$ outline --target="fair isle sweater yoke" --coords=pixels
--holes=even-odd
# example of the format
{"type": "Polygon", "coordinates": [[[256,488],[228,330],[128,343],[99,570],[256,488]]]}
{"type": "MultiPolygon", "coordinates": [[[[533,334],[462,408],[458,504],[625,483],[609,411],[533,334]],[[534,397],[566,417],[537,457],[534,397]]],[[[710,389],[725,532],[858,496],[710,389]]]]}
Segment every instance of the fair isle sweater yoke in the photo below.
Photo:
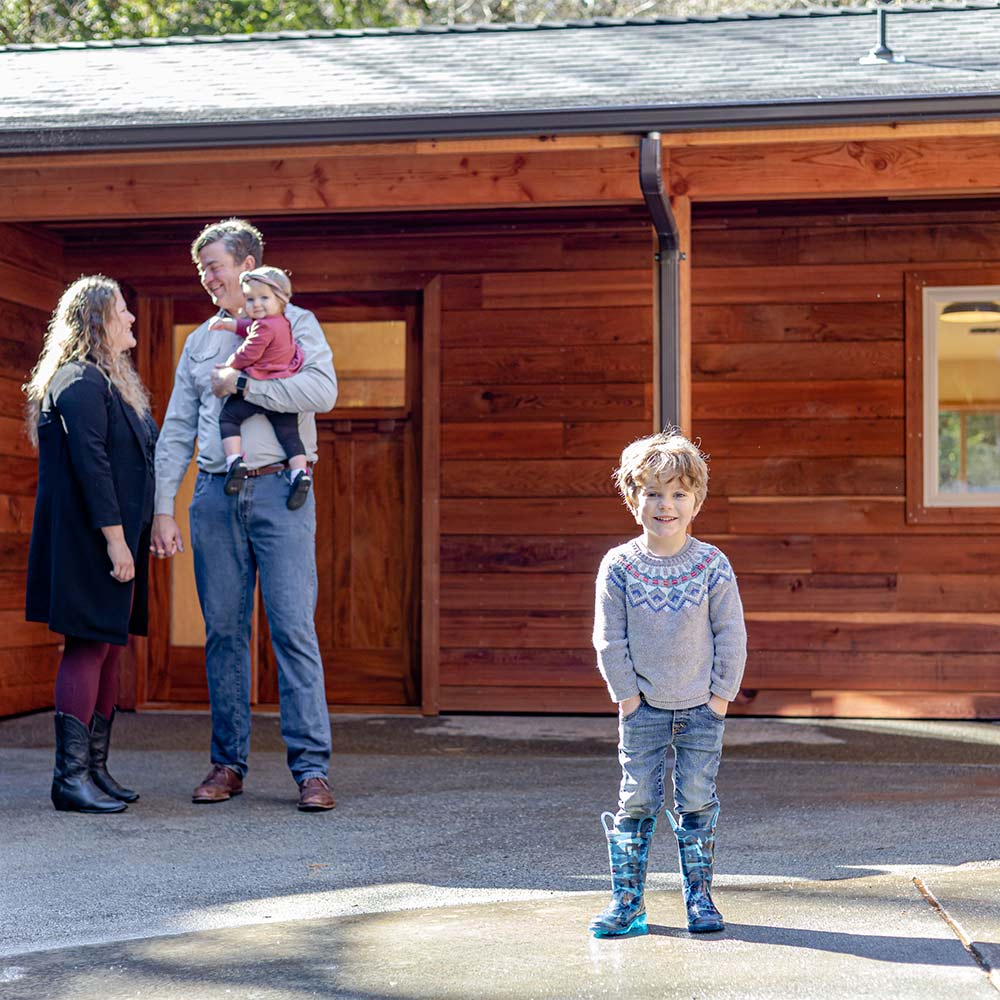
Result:
{"type": "Polygon", "coordinates": [[[728,559],[717,547],[690,537],[678,554],[668,557],[652,555],[639,537],[610,550],[602,560],[597,579],[593,640],[600,671],[615,702],[641,694],[650,705],[663,709],[686,709],[705,703],[712,693],[731,702],[738,692],[746,660],[746,631],[736,578],[728,559]]]}

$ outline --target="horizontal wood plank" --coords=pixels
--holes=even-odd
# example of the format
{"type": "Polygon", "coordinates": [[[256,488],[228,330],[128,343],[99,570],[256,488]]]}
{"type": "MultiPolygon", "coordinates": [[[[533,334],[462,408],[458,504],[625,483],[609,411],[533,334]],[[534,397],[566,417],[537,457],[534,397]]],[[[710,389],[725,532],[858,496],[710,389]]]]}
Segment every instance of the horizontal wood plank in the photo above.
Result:
{"type": "Polygon", "coordinates": [[[542,312],[538,310],[514,308],[491,310],[449,308],[442,313],[442,348],[446,351],[460,347],[489,346],[508,349],[546,345],[564,347],[590,347],[601,345],[651,344],[653,337],[652,322],[653,318],[651,302],[639,307],[609,306],[598,308],[567,308],[542,312]]]}
{"type": "Polygon", "coordinates": [[[694,267],[692,277],[692,303],[696,306],[732,303],[843,303],[847,302],[868,303],[903,302],[903,271],[897,264],[843,264],[831,265],[776,266],[702,268],[694,267]]]}
{"type": "MultiPolygon", "coordinates": [[[[652,378],[653,351],[651,342],[644,344],[618,345],[593,345],[584,349],[571,345],[520,347],[515,350],[490,346],[462,348],[449,348],[442,351],[441,381],[443,385],[456,384],[489,385],[496,382],[511,385],[519,384],[632,383],[646,383],[652,378]]],[[[595,390],[588,388],[580,391],[590,392],[595,390]]]]}
{"type": "Polygon", "coordinates": [[[21,570],[10,570],[0,569],[0,610],[23,610],[25,604],[26,582],[26,572],[21,570]]]}
{"type": "Polygon", "coordinates": [[[504,572],[485,574],[457,573],[443,573],[441,577],[441,610],[593,610],[596,572],[596,565],[594,571],[575,574],[557,574],[549,572],[528,572],[515,574],[504,572]]]}
{"type": "Polygon", "coordinates": [[[903,456],[905,444],[903,419],[898,418],[881,419],[781,420],[753,420],[701,419],[695,422],[692,429],[701,442],[701,448],[714,459],[721,458],[810,457],[808,458],[903,456]]]}
{"type": "MultiPolygon", "coordinates": [[[[465,712],[558,713],[616,715],[616,707],[610,700],[606,689],[583,687],[549,686],[513,687],[449,685],[442,684],[440,694],[440,707],[442,711],[465,712]]],[[[608,728],[609,738],[614,739],[617,724],[609,718],[608,728]]]]}
{"type": "Polygon", "coordinates": [[[620,532],[600,535],[564,535],[536,536],[526,533],[508,536],[498,534],[444,535],[441,540],[441,574],[505,573],[518,575],[541,573],[562,574],[590,574],[595,579],[600,562],[608,550],[626,540],[628,533],[620,532]]]}
{"type": "Polygon", "coordinates": [[[455,648],[444,648],[441,657],[441,681],[443,685],[480,686],[523,686],[595,688],[605,692],[605,686],[596,666],[596,657],[593,650],[566,650],[455,648]]]}
{"type": "Polygon", "coordinates": [[[777,457],[779,451],[774,458],[718,458],[712,461],[710,486],[713,494],[733,496],[780,496],[869,495],[902,496],[905,490],[904,461],[902,457],[824,458],[819,459],[799,457],[793,458],[777,457]]]}
{"type": "MultiPolygon", "coordinates": [[[[812,559],[814,539],[807,535],[783,537],[773,536],[733,535],[715,532],[705,533],[697,523],[696,535],[704,541],[709,541],[718,546],[727,556],[741,579],[744,573],[757,572],[809,573],[813,570],[812,559]]],[[[832,572],[843,569],[837,566],[832,572]]]]}
{"type": "Polygon", "coordinates": [[[878,379],[895,379],[903,377],[903,347],[900,341],[877,342],[731,343],[727,344],[695,343],[692,349],[692,378],[695,382],[724,380],[743,382],[755,380],[784,381],[857,379],[863,381],[878,379]]]}
{"type": "Polygon", "coordinates": [[[744,703],[731,705],[730,714],[738,715],[819,718],[948,719],[1000,719],[1000,693],[984,693],[964,691],[942,692],[913,690],[905,692],[893,691],[864,691],[836,689],[815,689],[806,691],[760,690],[744,703]]]}
{"type": "Polygon", "coordinates": [[[739,572],[739,588],[744,608],[747,612],[788,610],[793,612],[812,611],[891,611],[900,609],[896,575],[891,573],[862,574],[849,572],[829,574],[799,573],[761,573],[752,572],[739,572]]]}
{"type": "Polygon", "coordinates": [[[30,534],[21,531],[9,532],[0,532],[0,566],[6,571],[21,571],[26,569],[30,540],[30,534]]]}
{"type": "Polygon", "coordinates": [[[1000,616],[992,615],[921,613],[831,613],[747,612],[748,648],[755,650],[798,650],[854,652],[937,652],[948,651],[1000,654],[1000,616]]]}
{"type": "Polygon", "coordinates": [[[956,136],[950,137],[785,143],[763,143],[754,146],[732,145],[679,148],[670,150],[669,187],[671,194],[687,196],[697,200],[743,200],[910,194],[941,195],[1000,189],[1000,168],[995,159],[995,139],[991,136],[956,136]]]}
{"type": "Polygon", "coordinates": [[[15,649],[23,647],[45,647],[61,640],[43,623],[25,621],[23,607],[16,610],[0,610],[0,649],[15,649]]]}
{"type": "Polygon", "coordinates": [[[486,388],[462,386],[446,386],[442,388],[442,421],[519,421],[532,422],[563,421],[575,423],[597,422],[652,421],[652,383],[605,383],[595,392],[568,384],[528,386],[514,385],[493,385],[486,388]]]}
{"type": "Polygon", "coordinates": [[[491,273],[478,275],[446,276],[442,281],[443,308],[445,312],[452,310],[535,309],[572,309],[634,306],[651,308],[653,299],[653,270],[651,265],[648,270],[511,273],[491,273]]]}
{"type": "Polygon", "coordinates": [[[905,525],[905,506],[903,498],[885,497],[773,497],[767,498],[729,497],[727,534],[753,534],[878,535],[902,531],[905,525]]]}
{"type": "Polygon", "coordinates": [[[0,494],[0,533],[7,534],[31,534],[35,499],[33,495],[20,495],[0,494]]]}
{"type": "Polygon", "coordinates": [[[802,650],[785,651],[756,651],[749,657],[743,684],[744,688],[799,690],[822,689],[923,691],[974,691],[997,692],[998,682],[995,654],[987,653],[940,651],[928,653],[855,651],[846,654],[842,651],[802,650]]]}
{"type": "Polygon", "coordinates": [[[50,158],[41,172],[36,165],[0,169],[0,219],[41,221],[91,218],[98,203],[103,218],[112,219],[322,213],[328,212],[490,208],[521,204],[535,206],[641,202],[636,176],[638,154],[635,148],[512,151],[430,152],[416,156],[389,146],[378,155],[358,149],[353,156],[321,151],[310,157],[287,157],[277,152],[268,160],[230,155],[221,170],[210,154],[189,163],[181,173],[167,158],[112,166],[50,158]]]}
{"type": "Polygon", "coordinates": [[[839,419],[902,418],[904,411],[903,380],[853,380],[787,382],[783,381],[699,382],[692,386],[692,415],[694,420],[711,419],[839,419]]]}
{"type": "Polygon", "coordinates": [[[37,462],[37,451],[28,438],[27,427],[23,419],[0,416],[0,455],[13,458],[26,459],[33,463],[37,462]]]}
{"type": "Polygon", "coordinates": [[[442,463],[441,497],[553,497],[617,497],[612,476],[615,463],[610,459],[582,459],[520,460],[509,459],[497,461],[453,460],[442,463]]]}
{"type": "Polygon", "coordinates": [[[441,611],[441,647],[477,647],[555,649],[587,649],[592,647],[593,614],[561,610],[557,611],[441,611]]]}
{"type": "Polygon", "coordinates": [[[49,644],[25,646],[0,649],[0,717],[45,709],[53,704],[54,682],[61,654],[59,647],[52,643],[54,636],[49,632],[49,644]]]}
{"type": "Polygon", "coordinates": [[[442,534],[521,534],[535,535],[552,533],[569,535],[618,534],[626,538],[634,523],[622,504],[611,498],[576,498],[568,499],[466,499],[444,498],[440,503],[442,534]]]}
{"type": "Polygon", "coordinates": [[[617,459],[625,444],[650,432],[650,427],[642,421],[626,422],[568,423],[555,421],[541,422],[487,424],[450,422],[443,425],[441,433],[441,455],[443,459],[600,458],[617,459]]]}
{"type": "Polygon", "coordinates": [[[63,290],[62,282],[50,272],[42,274],[29,269],[18,263],[12,263],[8,260],[0,259],[0,294],[4,300],[22,305],[50,315],[55,309],[63,290]]]}
{"type": "Polygon", "coordinates": [[[0,372],[0,416],[16,420],[24,420],[25,414],[26,398],[21,388],[23,380],[18,379],[14,373],[6,373],[0,372]]]}
{"type": "Polygon", "coordinates": [[[854,537],[846,534],[816,537],[811,540],[811,568],[817,572],[843,572],[849,567],[852,572],[880,572],[922,575],[1000,574],[1000,534],[985,535],[979,532],[948,535],[920,532],[899,525],[897,531],[854,537]]]}
{"type": "MultiPolygon", "coordinates": [[[[648,260],[648,233],[644,228],[621,221],[597,224],[588,234],[575,231],[558,222],[547,225],[531,222],[499,232],[494,224],[448,226],[448,219],[439,219],[432,232],[378,233],[325,231],[321,236],[297,226],[267,227],[267,254],[295,277],[295,288],[316,287],[323,278],[327,287],[338,282],[340,274],[388,275],[418,271],[434,274],[484,272],[626,270],[643,268],[648,260]]],[[[144,287],[163,281],[188,284],[196,293],[199,288],[189,255],[190,233],[177,234],[166,224],[152,229],[149,236],[136,232],[126,248],[103,243],[73,243],[67,247],[66,269],[68,273],[90,273],[103,270],[111,274],[129,274],[131,282],[144,287]]],[[[490,318],[474,313],[466,318],[490,327],[490,318]]],[[[521,314],[521,323],[539,323],[526,311],[521,314]]],[[[497,334],[503,323],[489,328],[497,334]]],[[[608,310],[610,318],[621,310],[608,310]]],[[[595,333],[601,325],[594,320],[595,333]]]]}
{"type": "Polygon", "coordinates": [[[939,219],[935,222],[893,224],[891,219],[874,217],[869,224],[816,225],[805,219],[799,224],[714,229],[695,232],[693,257],[702,266],[755,266],[764,258],[772,264],[790,265],[855,263],[861,261],[876,263],[897,262],[901,265],[957,260],[992,262],[996,260],[995,248],[1000,237],[1000,221],[982,220],[971,221],[939,219]]]}
{"type": "Polygon", "coordinates": [[[692,308],[692,329],[694,343],[737,343],[812,342],[825,343],[897,340],[903,340],[903,311],[901,302],[797,302],[790,304],[702,304],[692,308]]]}

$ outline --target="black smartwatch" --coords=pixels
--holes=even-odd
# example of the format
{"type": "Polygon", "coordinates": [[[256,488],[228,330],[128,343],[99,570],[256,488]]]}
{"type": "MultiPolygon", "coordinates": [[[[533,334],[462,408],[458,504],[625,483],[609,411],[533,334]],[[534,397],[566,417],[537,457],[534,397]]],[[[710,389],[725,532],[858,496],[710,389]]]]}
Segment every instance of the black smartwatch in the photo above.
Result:
{"type": "Polygon", "coordinates": [[[240,373],[236,380],[236,392],[243,397],[248,381],[246,374],[240,373]]]}

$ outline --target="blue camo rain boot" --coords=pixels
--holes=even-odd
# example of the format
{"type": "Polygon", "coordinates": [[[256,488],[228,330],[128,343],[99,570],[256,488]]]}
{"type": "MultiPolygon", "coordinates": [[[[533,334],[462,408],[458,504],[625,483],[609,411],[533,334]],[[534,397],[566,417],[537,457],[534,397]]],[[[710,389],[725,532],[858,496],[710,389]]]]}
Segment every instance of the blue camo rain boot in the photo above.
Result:
{"type": "Polygon", "coordinates": [[[634,832],[613,830],[614,815],[605,811],[600,817],[608,843],[612,883],[612,901],[606,909],[592,920],[588,928],[595,937],[642,935],[647,933],[646,913],[643,897],[650,845],[656,824],[655,816],[642,819],[634,832]]]}
{"type": "Polygon", "coordinates": [[[689,932],[699,934],[724,930],[724,922],[721,914],[713,903],[710,892],[713,875],[715,832],[719,811],[718,806],[711,814],[707,825],[699,828],[685,829],[677,824],[669,810],[666,811],[678,842],[679,857],[689,932]]]}

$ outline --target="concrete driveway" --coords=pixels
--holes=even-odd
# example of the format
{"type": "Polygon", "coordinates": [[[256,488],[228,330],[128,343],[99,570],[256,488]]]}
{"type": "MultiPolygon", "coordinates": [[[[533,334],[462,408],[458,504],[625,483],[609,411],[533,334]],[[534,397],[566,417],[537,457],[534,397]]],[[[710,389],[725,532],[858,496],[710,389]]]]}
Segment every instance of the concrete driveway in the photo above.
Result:
{"type": "Polygon", "coordinates": [[[143,797],[120,816],[94,817],[55,813],[48,801],[52,719],[43,714],[0,722],[0,996],[6,1000],[286,998],[315,997],[450,1000],[573,1000],[577,998],[987,998],[1000,996],[1000,786],[1000,725],[990,724],[731,719],[720,782],[723,811],[717,846],[717,901],[728,922],[722,934],[693,937],[685,932],[674,843],[664,823],[651,852],[648,937],[598,942],[586,935],[586,920],[605,904],[609,881],[598,813],[613,806],[617,777],[613,718],[334,716],[336,810],[327,814],[299,814],[274,717],[256,717],[251,768],[242,797],[220,805],[194,806],[188,795],[207,769],[208,720],[199,714],[123,715],[117,721],[111,770],[143,797]]]}

